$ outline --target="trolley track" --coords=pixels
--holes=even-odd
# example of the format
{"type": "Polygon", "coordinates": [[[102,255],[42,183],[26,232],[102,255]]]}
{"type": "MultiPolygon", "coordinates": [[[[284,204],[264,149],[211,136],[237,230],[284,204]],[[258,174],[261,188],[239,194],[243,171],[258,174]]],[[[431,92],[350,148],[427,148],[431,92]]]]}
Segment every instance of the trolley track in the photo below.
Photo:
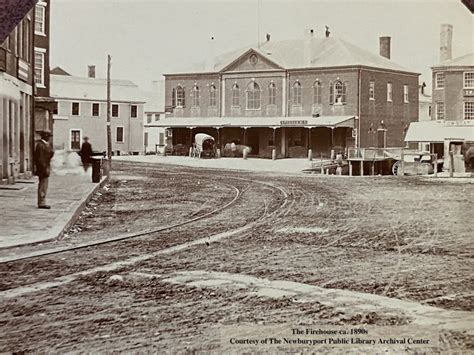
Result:
{"type": "MultiPolygon", "coordinates": [[[[225,204],[203,215],[192,218],[167,226],[131,234],[118,236],[111,239],[84,243],[70,247],[62,247],[34,252],[28,255],[1,260],[0,265],[8,266],[9,271],[20,268],[24,279],[32,279],[23,275],[24,270],[31,267],[19,266],[23,263],[29,263],[34,270],[39,264],[41,269],[51,269],[51,275],[43,275],[41,282],[52,286],[55,282],[50,284],[49,279],[59,279],[66,283],[86,273],[100,271],[112,264],[120,266],[124,260],[140,261],[143,256],[133,256],[139,249],[146,255],[155,256],[181,250],[196,244],[206,244],[210,242],[220,240],[222,236],[227,237],[246,232],[260,223],[263,219],[268,220],[275,218],[278,212],[287,207],[289,196],[283,188],[268,182],[223,175],[227,182],[212,180],[211,183],[216,184],[220,183],[232,188],[234,192],[232,199],[225,204]],[[263,211],[261,215],[248,221],[245,225],[234,228],[221,228],[218,234],[206,233],[203,238],[203,233],[197,233],[194,237],[184,238],[175,245],[156,245],[164,233],[173,233],[180,230],[181,236],[187,237],[186,232],[183,233],[183,228],[199,223],[212,223],[211,219],[218,217],[221,213],[235,206],[237,202],[243,203],[241,199],[248,190],[260,186],[270,191],[272,195],[278,194],[276,201],[270,202],[265,199],[261,202],[263,211]],[[45,258],[57,260],[62,257],[74,252],[74,259],[78,256],[77,252],[87,252],[99,248],[121,248],[121,244],[129,249],[135,249],[130,244],[131,240],[136,240],[135,245],[143,244],[140,248],[131,252],[132,257],[125,254],[108,262],[104,254],[106,265],[90,268],[90,264],[95,261],[96,265],[105,262],[100,258],[92,258],[88,268],[86,263],[81,268],[81,264],[66,275],[57,276],[65,272],[54,271],[54,261],[51,267],[42,263],[31,263],[35,260],[41,260],[45,258]]],[[[25,283],[14,279],[12,288],[7,287],[7,291],[24,287],[25,283]]],[[[31,290],[30,285],[25,288],[31,290]]],[[[129,265],[126,261],[124,265],[129,265]]],[[[111,250],[106,251],[110,254],[111,250]]]]}

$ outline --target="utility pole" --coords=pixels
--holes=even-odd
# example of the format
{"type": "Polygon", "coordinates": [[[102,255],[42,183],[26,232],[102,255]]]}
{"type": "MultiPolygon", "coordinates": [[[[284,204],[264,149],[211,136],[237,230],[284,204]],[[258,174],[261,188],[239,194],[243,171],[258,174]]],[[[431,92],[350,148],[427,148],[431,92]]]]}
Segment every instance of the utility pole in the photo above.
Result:
{"type": "Polygon", "coordinates": [[[107,62],[107,149],[108,169],[107,173],[110,178],[112,151],[111,127],[111,81],[110,77],[111,65],[111,57],[112,56],[108,55],[107,62]]]}

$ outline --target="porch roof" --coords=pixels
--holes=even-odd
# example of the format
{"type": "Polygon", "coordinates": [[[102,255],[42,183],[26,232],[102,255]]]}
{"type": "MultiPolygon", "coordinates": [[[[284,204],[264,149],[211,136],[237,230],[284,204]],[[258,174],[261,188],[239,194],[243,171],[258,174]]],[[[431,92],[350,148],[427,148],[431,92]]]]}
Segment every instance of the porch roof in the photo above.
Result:
{"type": "Polygon", "coordinates": [[[442,143],[446,140],[461,140],[467,142],[474,142],[474,122],[466,121],[445,121],[439,120],[437,121],[428,121],[412,122],[409,127],[405,139],[406,142],[419,142],[442,143]]]}
{"type": "Polygon", "coordinates": [[[168,117],[153,123],[144,125],[148,127],[183,128],[210,127],[218,128],[231,127],[238,127],[242,128],[259,127],[277,128],[284,127],[327,127],[329,128],[344,127],[354,128],[354,123],[356,116],[326,116],[314,117],[310,116],[294,117],[285,117],[279,116],[277,117],[199,117],[181,118],[168,117]]]}

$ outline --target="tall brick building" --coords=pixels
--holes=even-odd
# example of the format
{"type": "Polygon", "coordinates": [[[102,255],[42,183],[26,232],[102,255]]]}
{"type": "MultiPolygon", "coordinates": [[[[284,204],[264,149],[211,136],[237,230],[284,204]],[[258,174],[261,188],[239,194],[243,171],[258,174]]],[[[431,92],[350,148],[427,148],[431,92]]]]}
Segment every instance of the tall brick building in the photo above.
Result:
{"type": "Polygon", "coordinates": [[[34,140],[34,124],[33,120],[34,104],[33,47],[34,19],[35,9],[31,9],[16,25],[16,26],[0,46],[0,182],[13,182],[15,178],[30,175],[33,168],[32,156],[34,140]]]}
{"type": "MultiPolygon", "coordinates": [[[[449,168],[449,152],[453,151],[455,155],[462,155],[470,146],[474,145],[474,52],[452,59],[452,40],[453,26],[448,24],[442,24],[440,34],[440,63],[432,66],[432,110],[431,121],[416,122],[410,125],[406,138],[407,142],[419,142],[429,151],[437,154],[439,158],[445,158],[445,167],[449,168]]],[[[463,171],[459,167],[457,171],[463,171]]]]}
{"type": "Polygon", "coordinates": [[[274,41],[267,34],[267,41],[260,46],[245,48],[217,58],[208,58],[203,65],[179,73],[165,74],[165,104],[172,114],[155,125],[168,128],[172,133],[171,144],[189,146],[194,135],[201,132],[213,135],[221,148],[227,143],[233,142],[249,145],[254,155],[269,156],[274,148],[279,157],[305,157],[311,148],[315,154],[329,155],[331,150],[342,151],[351,146],[404,146],[404,134],[410,122],[418,119],[418,73],[402,68],[390,60],[390,37],[380,37],[380,55],[373,54],[341,39],[316,36],[313,30],[307,30],[303,39],[296,40],[274,41]]]}

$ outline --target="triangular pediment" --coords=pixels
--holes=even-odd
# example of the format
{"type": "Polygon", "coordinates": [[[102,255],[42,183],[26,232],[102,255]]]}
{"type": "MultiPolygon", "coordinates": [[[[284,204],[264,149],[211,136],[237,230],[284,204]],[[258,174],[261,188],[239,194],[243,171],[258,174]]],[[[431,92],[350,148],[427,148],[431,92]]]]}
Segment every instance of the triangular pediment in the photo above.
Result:
{"type": "Polygon", "coordinates": [[[226,66],[220,71],[224,72],[245,71],[277,70],[283,68],[275,62],[265,56],[254,49],[250,49],[245,52],[233,60],[226,66]]]}

